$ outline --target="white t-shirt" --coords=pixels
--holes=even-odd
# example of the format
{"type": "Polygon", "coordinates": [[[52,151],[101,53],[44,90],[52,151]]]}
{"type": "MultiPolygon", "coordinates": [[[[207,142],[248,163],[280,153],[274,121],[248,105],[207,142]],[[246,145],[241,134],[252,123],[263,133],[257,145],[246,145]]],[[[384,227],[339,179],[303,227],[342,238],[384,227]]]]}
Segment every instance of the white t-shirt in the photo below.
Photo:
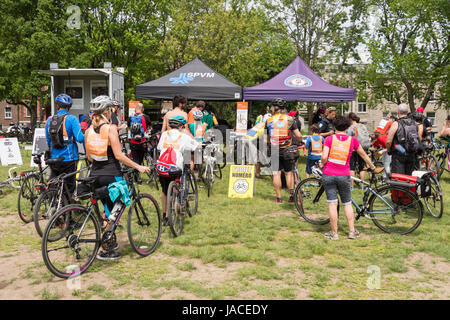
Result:
{"type": "Polygon", "coordinates": [[[171,145],[176,153],[177,157],[176,165],[178,168],[183,169],[183,155],[185,152],[189,152],[185,154],[189,155],[186,159],[187,163],[185,164],[190,164],[190,152],[195,150],[200,144],[187,134],[176,129],[172,129],[162,133],[161,137],[158,144],[157,148],[162,155],[171,145]]]}

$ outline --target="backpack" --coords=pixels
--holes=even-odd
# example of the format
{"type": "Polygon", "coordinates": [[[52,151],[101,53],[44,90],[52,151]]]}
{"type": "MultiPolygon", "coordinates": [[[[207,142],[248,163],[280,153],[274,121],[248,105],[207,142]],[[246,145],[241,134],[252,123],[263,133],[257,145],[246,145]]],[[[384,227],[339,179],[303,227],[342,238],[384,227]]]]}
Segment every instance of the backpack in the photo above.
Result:
{"type": "Polygon", "coordinates": [[[143,117],[140,113],[139,115],[135,115],[131,118],[130,123],[131,138],[137,141],[141,141],[144,137],[145,134],[143,121],[143,117]]]}
{"type": "Polygon", "coordinates": [[[69,143],[67,133],[65,126],[65,119],[68,114],[64,114],[60,115],[53,115],[49,121],[49,131],[52,147],[58,149],[62,149],[66,147],[69,143]]]}
{"type": "Polygon", "coordinates": [[[363,148],[367,150],[371,145],[371,140],[366,126],[358,123],[358,124],[355,125],[354,130],[354,136],[359,142],[362,146],[363,148]]]}
{"type": "Polygon", "coordinates": [[[400,119],[398,121],[399,127],[397,131],[397,138],[400,145],[404,147],[407,153],[412,154],[417,153],[420,147],[420,144],[418,132],[418,126],[413,119],[400,119]]]}
{"type": "Polygon", "coordinates": [[[169,176],[169,170],[173,168],[173,169],[177,168],[176,164],[177,160],[177,156],[175,150],[171,147],[169,147],[161,154],[156,163],[156,169],[158,173],[161,177],[165,177],[168,178],[169,176]]]}

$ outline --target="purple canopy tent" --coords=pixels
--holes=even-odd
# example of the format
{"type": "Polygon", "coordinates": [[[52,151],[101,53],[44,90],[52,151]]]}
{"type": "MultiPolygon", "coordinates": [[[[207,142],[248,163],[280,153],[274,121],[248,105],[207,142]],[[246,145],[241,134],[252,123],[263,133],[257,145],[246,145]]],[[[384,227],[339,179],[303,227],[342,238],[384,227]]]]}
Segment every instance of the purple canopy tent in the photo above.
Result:
{"type": "Polygon", "coordinates": [[[302,61],[298,56],[290,65],[277,75],[271,79],[257,86],[249,87],[243,89],[243,95],[245,100],[260,100],[269,101],[275,98],[281,98],[287,101],[318,102],[338,102],[351,101],[355,100],[355,89],[338,87],[330,84],[323,80],[315,73],[302,61]]]}

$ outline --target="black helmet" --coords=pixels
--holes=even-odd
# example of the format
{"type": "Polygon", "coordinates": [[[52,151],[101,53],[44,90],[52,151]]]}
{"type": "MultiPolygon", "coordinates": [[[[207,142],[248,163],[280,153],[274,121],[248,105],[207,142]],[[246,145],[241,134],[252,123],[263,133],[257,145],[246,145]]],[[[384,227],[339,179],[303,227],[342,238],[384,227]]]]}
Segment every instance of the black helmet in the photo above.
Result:
{"type": "Polygon", "coordinates": [[[274,106],[280,108],[284,108],[286,105],[286,101],[284,99],[280,98],[276,98],[272,100],[272,106],[274,106]]]}

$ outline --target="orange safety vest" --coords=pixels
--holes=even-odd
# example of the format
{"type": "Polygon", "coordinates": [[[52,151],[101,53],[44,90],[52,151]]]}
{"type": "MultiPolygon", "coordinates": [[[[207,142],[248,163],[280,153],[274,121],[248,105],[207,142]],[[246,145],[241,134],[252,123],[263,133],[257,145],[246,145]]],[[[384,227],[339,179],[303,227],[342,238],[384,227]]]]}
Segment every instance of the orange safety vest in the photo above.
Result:
{"type": "Polygon", "coordinates": [[[375,132],[379,132],[380,134],[385,135],[390,128],[393,122],[394,121],[389,120],[389,121],[382,119],[379,124],[375,131],[375,132]]]}
{"type": "Polygon", "coordinates": [[[323,148],[322,136],[316,136],[320,138],[319,139],[318,141],[314,139],[314,136],[311,136],[311,155],[316,156],[321,156],[323,148]]]}
{"type": "Polygon", "coordinates": [[[337,135],[333,135],[331,148],[329,154],[328,161],[335,164],[344,165],[346,164],[350,153],[350,149],[352,140],[350,136],[344,141],[340,141],[336,136],[337,135]]]}
{"type": "Polygon", "coordinates": [[[180,140],[182,136],[182,135],[180,132],[177,138],[173,140],[169,140],[170,135],[169,131],[168,133],[163,141],[163,148],[166,149],[171,147],[172,148],[175,150],[179,151],[181,149],[180,146],[180,140]]]}
{"type": "Polygon", "coordinates": [[[87,139],[85,143],[86,147],[86,151],[89,156],[93,159],[97,161],[108,161],[107,151],[108,145],[108,140],[110,125],[105,124],[100,127],[100,132],[98,133],[95,132],[93,126],[89,127],[88,131],[87,139]]]}

